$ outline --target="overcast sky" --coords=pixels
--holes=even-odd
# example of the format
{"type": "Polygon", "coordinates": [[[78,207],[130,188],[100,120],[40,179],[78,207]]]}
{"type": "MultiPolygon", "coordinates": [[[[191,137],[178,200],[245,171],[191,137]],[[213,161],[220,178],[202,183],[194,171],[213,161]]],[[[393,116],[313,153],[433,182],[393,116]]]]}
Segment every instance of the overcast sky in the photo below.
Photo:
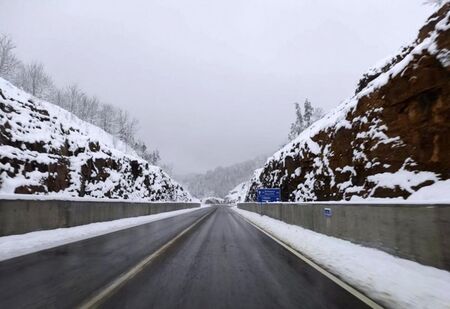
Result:
{"type": "Polygon", "coordinates": [[[306,96],[317,106],[330,110],[351,94],[360,76],[377,61],[397,51],[399,47],[414,39],[418,29],[432,12],[432,7],[422,5],[423,0],[271,0],[196,0],[184,1],[162,0],[158,1],[138,0],[0,0],[0,32],[11,35],[17,46],[16,52],[23,61],[40,60],[59,87],[74,82],[90,94],[95,94],[103,100],[126,109],[140,121],[140,135],[152,147],[160,149],[164,160],[172,163],[176,174],[197,172],[242,161],[261,154],[270,154],[286,141],[290,123],[294,117],[293,101],[303,102],[306,96]]]}

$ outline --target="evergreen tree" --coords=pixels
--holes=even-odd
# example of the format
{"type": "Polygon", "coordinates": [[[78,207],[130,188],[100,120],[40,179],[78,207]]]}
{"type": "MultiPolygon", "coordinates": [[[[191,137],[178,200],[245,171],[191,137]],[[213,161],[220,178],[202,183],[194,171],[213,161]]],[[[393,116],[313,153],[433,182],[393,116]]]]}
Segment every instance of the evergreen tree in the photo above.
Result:
{"type": "Polygon", "coordinates": [[[313,121],[312,117],[313,113],[313,108],[310,101],[307,98],[304,103],[304,122],[305,128],[309,127],[312,123],[313,121]]]}
{"type": "Polygon", "coordinates": [[[295,108],[296,112],[296,117],[295,121],[291,124],[290,132],[288,136],[289,141],[291,141],[297,137],[305,128],[304,121],[304,117],[303,117],[300,105],[298,103],[294,103],[295,108]]]}

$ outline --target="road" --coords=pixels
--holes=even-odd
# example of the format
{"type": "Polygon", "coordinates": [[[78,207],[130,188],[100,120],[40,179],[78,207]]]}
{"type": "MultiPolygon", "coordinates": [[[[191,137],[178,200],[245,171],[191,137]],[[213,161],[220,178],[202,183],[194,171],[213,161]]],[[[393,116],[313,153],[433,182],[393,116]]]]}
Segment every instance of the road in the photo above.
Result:
{"type": "Polygon", "coordinates": [[[220,206],[204,209],[125,230],[66,245],[6,261],[0,263],[0,308],[70,308],[78,306],[96,295],[104,287],[143,259],[157,250],[175,236],[204,215],[210,213],[203,220],[119,288],[106,296],[99,305],[104,308],[368,308],[364,303],[304,262],[243,219],[228,207],[220,206]]]}
{"type": "Polygon", "coordinates": [[[145,257],[158,249],[181,231],[210,210],[205,208],[200,210],[120,231],[24,256],[0,262],[0,308],[71,308],[75,307],[118,276],[133,266],[145,257]]]}

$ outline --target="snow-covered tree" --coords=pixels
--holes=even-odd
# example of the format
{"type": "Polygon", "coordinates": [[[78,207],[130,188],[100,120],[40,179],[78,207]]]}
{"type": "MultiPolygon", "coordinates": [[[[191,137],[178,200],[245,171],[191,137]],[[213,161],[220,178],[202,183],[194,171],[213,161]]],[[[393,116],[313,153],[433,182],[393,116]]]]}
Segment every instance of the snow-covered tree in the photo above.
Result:
{"type": "Polygon", "coordinates": [[[65,89],[65,100],[64,107],[69,111],[73,113],[78,114],[77,112],[79,108],[78,108],[84,95],[84,94],[81,90],[76,84],[72,84],[65,89]]]}
{"type": "Polygon", "coordinates": [[[318,107],[314,108],[313,107],[312,120],[313,123],[322,118],[325,114],[324,110],[322,108],[318,107]]]}
{"type": "Polygon", "coordinates": [[[114,108],[112,105],[108,104],[103,104],[99,110],[98,124],[97,125],[107,132],[111,134],[114,132],[114,119],[115,117],[114,112],[114,108]]]}
{"type": "Polygon", "coordinates": [[[138,126],[137,128],[138,121],[135,119],[131,119],[129,113],[126,111],[119,109],[117,110],[116,121],[116,134],[121,140],[126,142],[127,144],[132,145],[133,140],[134,142],[134,137],[137,131],[138,126]]]}
{"type": "Polygon", "coordinates": [[[16,78],[16,83],[17,81],[19,87],[35,96],[39,98],[45,98],[49,96],[52,89],[53,85],[51,78],[47,75],[42,64],[37,62],[35,62],[26,65],[22,65],[16,78]]]}
{"type": "Polygon", "coordinates": [[[288,135],[288,140],[291,141],[296,138],[299,134],[313,123],[322,118],[325,114],[323,109],[319,107],[313,107],[310,101],[307,98],[304,103],[304,110],[303,115],[301,107],[298,103],[294,103],[295,107],[296,119],[291,125],[290,131],[288,135]]]}
{"type": "Polygon", "coordinates": [[[0,35],[0,76],[1,76],[7,79],[12,79],[12,78],[20,66],[20,61],[16,57],[13,52],[16,47],[10,37],[6,35],[0,35]]]}
{"type": "Polygon", "coordinates": [[[296,113],[296,117],[295,121],[291,124],[290,133],[289,131],[288,138],[290,142],[294,139],[305,129],[304,118],[302,114],[301,108],[299,104],[298,103],[294,103],[296,113]]]}
{"type": "Polygon", "coordinates": [[[45,72],[44,67],[41,63],[35,62],[25,65],[19,60],[15,56],[13,52],[15,46],[11,38],[5,35],[0,35],[0,76],[5,78],[12,82],[24,90],[39,98],[44,99],[69,111],[81,119],[98,126],[115,137],[121,140],[137,151],[139,155],[153,165],[160,163],[161,159],[158,149],[150,151],[144,143],[137,141],[136,137],[138,129],[138,121],[130,116],[128,112],[112,105],[102,102],[94,96],[90,96],[83,91],[76,83],[63,88],[58,88],[54,86],[52,80],[49,75],[45,72]]]}
{"type": "Polygon", "coordinates": [[[100,105],[102,105],[101,104],[98,98],[94,96],[90,96],[87,101],[86,112],[86,116],[84,119],[89,122],[95,124],[98,122],[100,105]]]}
{"type": "Polygon", "coordinates": [[[153,151],[152,151],[148,157],[148,159],[147,159],[151,164],[156,165],[160,162],[161,159],[160,154],[158,149],[157,149],[153,151]]]}
{"type": "Polygon", "coordinates": [[[158,164],[161,160],[159,150],[156,149],[152,151],[150,151],[145,143],[141,141],[137,141],[135,144],[134,148],[140,157],[141,157],[153,165],[158,165],[158,164]]]}
{"type": "Polygon", "coordinates": [[[305,128],[309,127],[312,124],[313,120],[312,118],[313,114],[313,108],[310,101],[307,99],[305,99],[304,106],[304,118],[303,116],[305,128]]]}

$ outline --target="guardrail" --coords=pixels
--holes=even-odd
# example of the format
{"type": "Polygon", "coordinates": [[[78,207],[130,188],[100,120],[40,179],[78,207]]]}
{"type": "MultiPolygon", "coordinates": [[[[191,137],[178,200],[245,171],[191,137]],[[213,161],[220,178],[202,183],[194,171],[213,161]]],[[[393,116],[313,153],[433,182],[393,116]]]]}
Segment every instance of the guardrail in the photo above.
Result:
{"type": "Polygon", "coordinates": [[[450,271],[450,204],[419,205],[415,204],[345,204],[313,203],[272,203],[268,204],[248,203],[239,203],[238,208],[254,212],[320,233],[347,240],[362,245],[379,249],[394,255],[450,271]]]}
{"type": "Polygon", "coordinates": [[[40,230],[70,227],[97,222],[108,221],[125,218],[141,216],[176,210],[199,207],[201,203],[147,203],[127,201],[97,201],[67,200],[30,200],[0,199],[0,236],[25,233],[40,230]]]}

